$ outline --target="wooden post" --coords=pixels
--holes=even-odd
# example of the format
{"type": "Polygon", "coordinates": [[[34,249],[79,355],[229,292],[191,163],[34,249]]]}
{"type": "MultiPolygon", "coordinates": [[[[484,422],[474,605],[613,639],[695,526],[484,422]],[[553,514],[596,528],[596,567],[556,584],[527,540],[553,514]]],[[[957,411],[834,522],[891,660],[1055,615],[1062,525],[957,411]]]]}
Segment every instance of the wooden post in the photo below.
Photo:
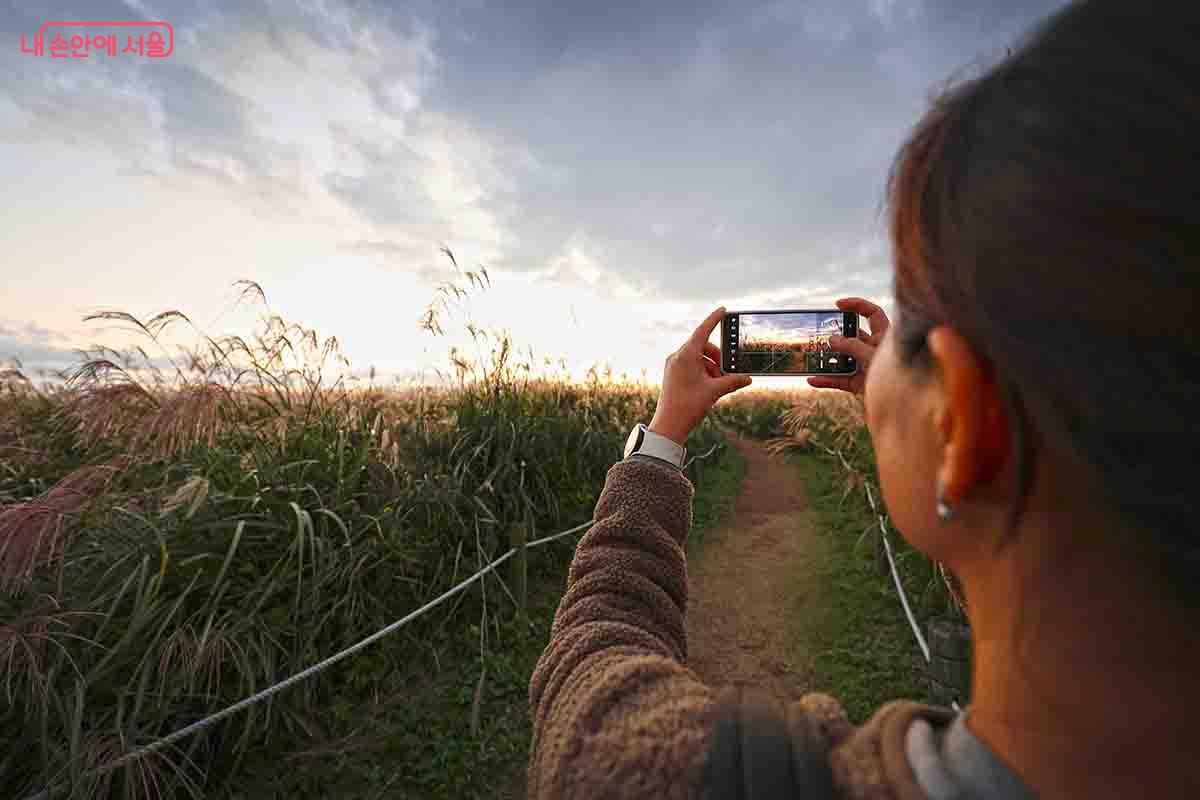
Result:
{"type": "Polygon", "coordinates": [[[528,626],[527,603],[527,545],[529,528],[532,524],[532,520],[515,523],[510,530],[510,546],[516,549],[510,570],[510,580],[517,603],[517,617],[524,633],[528,626]]]}
{"type": "Polygon", "coordinates": [[[928,668],[930,695],[929,699],[932,704],[949,706],[952,701],[957,701],[961,707],[967,705],[970,693],[971,633],[969,626],[951,619],[932,619],[927,626],[928,643],[930,651],[930,661],[928,668]]]}

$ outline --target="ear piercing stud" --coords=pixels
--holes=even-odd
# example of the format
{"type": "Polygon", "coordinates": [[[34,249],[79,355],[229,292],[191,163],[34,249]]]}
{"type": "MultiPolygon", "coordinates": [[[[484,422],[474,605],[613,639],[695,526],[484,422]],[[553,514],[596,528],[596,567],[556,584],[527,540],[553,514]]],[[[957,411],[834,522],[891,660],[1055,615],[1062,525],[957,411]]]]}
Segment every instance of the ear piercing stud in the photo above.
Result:
{"type": "Polygon", "coordinates": [[[953,508],[944,500],[942,487],[939,485],[937,489],[936,502],[936,509],[938,517],[942,522],[948,522],[954,518],[955,512],[953,508]]]}

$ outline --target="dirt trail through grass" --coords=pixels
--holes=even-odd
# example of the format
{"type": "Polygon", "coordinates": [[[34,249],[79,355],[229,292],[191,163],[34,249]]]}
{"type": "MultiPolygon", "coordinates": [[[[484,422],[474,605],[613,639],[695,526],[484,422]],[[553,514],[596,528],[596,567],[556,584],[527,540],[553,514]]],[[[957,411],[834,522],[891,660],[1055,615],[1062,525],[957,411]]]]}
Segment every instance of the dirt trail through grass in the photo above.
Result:
{"type": "Polygon", "coordinates": [[[769,454],[762,442],[729,432],[726,438],[746,458],[745,476],[731,515],[704,533],[704,540],[689,553],[689,605],[687,615],[690,667],[707,683],[716,687],[735,681],[748,681],[772,691],[784,701],[798,698],[810,689],[814,648],[805,641],[805,633],[828,608],[820,596],[813,559],[819,557],[803,479],[792,465],[769,454]]]}
{"type": "MultiPolygon", "coordinates": [[[[813,660],[818,647],[809,639],[831,607],[821,590],[821,559],[829,559],[815,537],[813,512],[809,511],[804,477],[792,463],[769,455],[763,442],[725,430],[726,439],[745,459],[745,473],[731,510],[703,532],[703,540],[688,547],[689,604],[687,614],[689,665],[702,680],[716,688],[734,681],[747,681],[772,691],[783,701],[796,699],[812,689],[813,660]]],[[[507,796],[513,800],[526,798],[524,769],[514,775],[507,796]]]]}

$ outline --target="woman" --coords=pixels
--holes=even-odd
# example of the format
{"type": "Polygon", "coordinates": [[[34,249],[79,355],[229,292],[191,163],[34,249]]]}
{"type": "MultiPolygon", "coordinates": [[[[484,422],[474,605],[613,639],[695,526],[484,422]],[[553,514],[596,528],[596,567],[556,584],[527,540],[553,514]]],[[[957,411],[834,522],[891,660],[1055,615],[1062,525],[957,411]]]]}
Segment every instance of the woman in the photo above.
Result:
{"type": "MultiPolygon", "coordinates": [[[[852,797],[941,798],[1200,798],[1200,537],[1195,490],[1200,439],[1200,336],[1200,17],[1195,3],[1145,4],[1101,0],[1070,5],[1044,22],[1029,40],[986,74],[947,91],[924,116],[897,157],[888,185],[897,320],[857,297],[838,303],[869,318],[871,333],[833,346],[858,358],[866,376],[810,378],[812,386],[862,392],[885,500],[893,522],[913,546],[956,572],[966,596],[975,649],[970,708],[961,713],[905,701],[888,703],[860,728],[851,727],[833,698],[813,694],[788,709],[743,691],[719,693],[687,670],[685,541],[693,489],[675,466],[639,452],[610,469],[593,526],[578,546],[550,641],[529,685],[535,729],[529,776],[535,798],[852,797]]],[[[649,430],[681,445],[715,399],[750,382],[720,373],[708,337],[721,316],[719,308],[667,362],[660,403],[649,430]]]]}

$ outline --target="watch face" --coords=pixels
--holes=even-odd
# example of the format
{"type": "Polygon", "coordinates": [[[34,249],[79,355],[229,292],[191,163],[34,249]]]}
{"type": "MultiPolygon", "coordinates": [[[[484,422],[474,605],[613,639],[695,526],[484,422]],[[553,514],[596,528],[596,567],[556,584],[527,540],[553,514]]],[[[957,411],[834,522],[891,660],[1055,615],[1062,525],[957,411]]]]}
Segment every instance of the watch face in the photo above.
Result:
{"type": "Polygon", "coordinates": [[[630,435],[627,440],[624,452],[625,457],[628,457],[637,445],[641,435],[641,429],[640,425],[632,430],[630,435]]]}

